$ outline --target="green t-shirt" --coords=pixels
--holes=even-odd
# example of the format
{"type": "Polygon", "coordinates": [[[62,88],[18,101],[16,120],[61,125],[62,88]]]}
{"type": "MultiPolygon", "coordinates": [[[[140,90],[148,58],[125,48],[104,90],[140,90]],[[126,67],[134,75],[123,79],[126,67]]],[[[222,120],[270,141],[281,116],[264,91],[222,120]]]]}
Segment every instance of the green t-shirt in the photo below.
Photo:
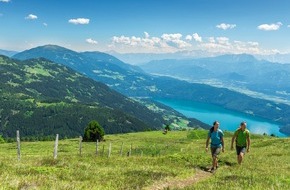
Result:
{"type": "Polygon", "coordinates": [[[241,129],[237,129],[234,134],[235,136],[236,134],[236,145],[239,146],[247,146],[247,138],[248,138],[250,134],[249,130],[245,129],[243,132],[241,129]]]}

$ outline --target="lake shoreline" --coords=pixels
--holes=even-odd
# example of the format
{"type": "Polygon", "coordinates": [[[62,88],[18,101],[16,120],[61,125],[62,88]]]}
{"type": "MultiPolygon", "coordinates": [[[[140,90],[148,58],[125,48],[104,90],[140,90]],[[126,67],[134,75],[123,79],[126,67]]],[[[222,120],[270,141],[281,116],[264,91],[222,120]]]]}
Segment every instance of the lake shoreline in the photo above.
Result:
{"type": "Polygon", "coordinates": [[[247,122],[249,131],[254,134],[259,134],[274,135],[278,137],[287,137],[287,135],[279,131],[281,124],[259,117],[249,114],[239,112],[226,109],[219,106],[214,105],[210,104],[197,102],[182,100],[167,99],[163,98],[164,99],[155,99],[153,100],[170,107],[184,115],[189,118],[194,118],[203,122],[207,124],[212,125],[213,121],[217,120],[221,123],[220,128],[226,131],[235,131],[239,126],[240,122],[245,121],[247,122]]]}

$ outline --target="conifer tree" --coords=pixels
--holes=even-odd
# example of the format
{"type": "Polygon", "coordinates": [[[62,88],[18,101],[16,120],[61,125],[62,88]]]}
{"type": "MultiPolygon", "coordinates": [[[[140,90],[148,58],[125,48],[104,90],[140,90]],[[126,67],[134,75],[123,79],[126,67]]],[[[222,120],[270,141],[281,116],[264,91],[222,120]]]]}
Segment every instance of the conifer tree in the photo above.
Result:
{"type": "Polygon", "coordinates": [[[96,142],[98,140],[99,142],[103,140],[105,133],[104,129],[100,125],[97,121],[94,120],[90,122],[89,123],[85,129],[84,136],[83,135],[83,140],[89,142],[96,142]]]}

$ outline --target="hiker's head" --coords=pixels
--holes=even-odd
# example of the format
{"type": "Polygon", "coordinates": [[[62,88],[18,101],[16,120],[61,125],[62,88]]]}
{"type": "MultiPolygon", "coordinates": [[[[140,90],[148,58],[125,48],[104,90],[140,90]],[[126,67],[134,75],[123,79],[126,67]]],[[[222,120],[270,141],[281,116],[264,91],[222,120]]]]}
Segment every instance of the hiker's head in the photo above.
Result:
{"type": "Polygon", "coordinates": [[[246,129],[247,125],[248,124],[244,121],[243,120],[240,124],[241,129],[244,130],[246,129]]]}
{"type": "Polygon", "coordinates": [[[217,129],[219,126],[219,122],[218,121],[214,121],[213,123],[213,127],[217,129]]]}

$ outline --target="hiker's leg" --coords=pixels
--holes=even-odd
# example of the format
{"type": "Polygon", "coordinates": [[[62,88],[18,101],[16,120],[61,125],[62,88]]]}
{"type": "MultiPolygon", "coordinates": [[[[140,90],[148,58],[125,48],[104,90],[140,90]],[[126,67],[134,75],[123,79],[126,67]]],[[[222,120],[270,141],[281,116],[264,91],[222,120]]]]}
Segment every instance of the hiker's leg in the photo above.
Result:
{"type": "Polygon", "coordinates": [[[213,154],[213,163],[212,167],[215,168],[217,168],[218,160],[218,156],[221,150],[221,148],[217,147],[216,149],[215,147],[212,156],[213,154]]]}
{"type": "Polygon", "coordinates": [[[245,154],[241,152],[238,156],[238,164],[241,164],[243,160],[244,155],[245,154]]]}
{"type": "Polygon", "coordinates": [[[216,163],[216,158],[217,160],[216,156],[213,155],[212,160],[212,168],[214,168],[216,163]]]}
{"type": "Polygon", "coordinates": [[[240,159],[241,147],[237,146],[236,146],[237,160],[238,164],[240,164],[240,159]]]}
{"type": "Polygon", "coordinates": [[[242,162],[246,151],[246,147],[242,147],[238,156],[239,157],[238,162],[240,165],[242,162]]]}
{"type": "Polygon", "coordinates": [[[217,168],[218,162],[218,157],[215,157],[215,160],[214,167],[217,168]]]}

